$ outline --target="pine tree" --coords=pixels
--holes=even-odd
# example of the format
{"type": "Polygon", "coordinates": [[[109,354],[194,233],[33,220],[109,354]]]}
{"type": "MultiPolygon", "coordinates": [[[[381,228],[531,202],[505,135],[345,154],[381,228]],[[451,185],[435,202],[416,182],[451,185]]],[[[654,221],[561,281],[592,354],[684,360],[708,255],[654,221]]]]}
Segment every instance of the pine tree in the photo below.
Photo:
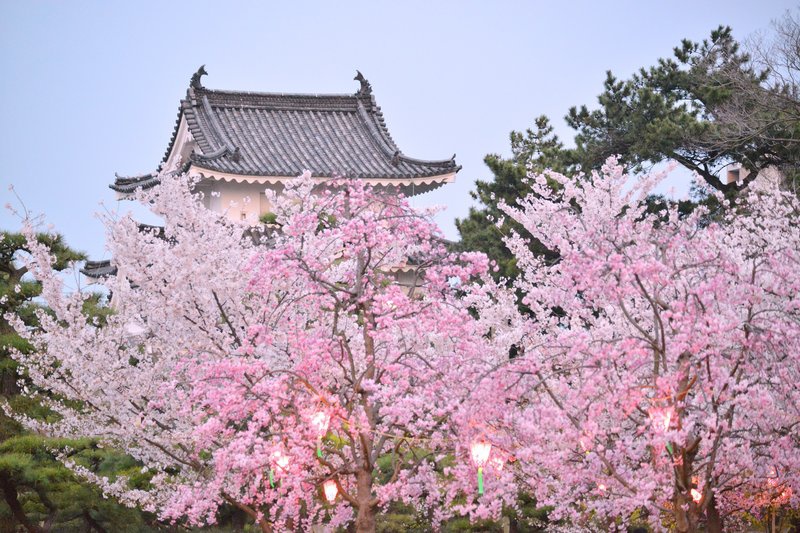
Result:
{"type": "MultiPolygon", "coordinates": [[[[144,515],[103,497],[97,489],[80,481],[57,457],[58,449],[66,452],[75,462],[90,468],[98,474],[111,476],[125,474],[132,476],[134,482],[147,483],[138,473],[140,467],[132,460],[113,451],[100,448],[93,439],[64,439],[48,438],[24,431],[21,425],[4,413],[0,413],[0,533],[23,531],[29,532],[148,531],[144,515]]],[[[19,264],[19,257],[28,252],[25,238],[21,234],[3,231],[0,235],[0,397],[15,412],[34,419],[49,420],[56,415],[40,404],[20,394],[20,384],[31,387],[26,381],[24,372],[9,355],[14,350],[29,352],[31,347],[15,332],[4,316],[13,311],[23,317],[29,327],[36,328],[35,310],[39,307],[35,299],[41,292],[40,284],[27,278],[27,269],[19,264]]],[[[69,248],[60,235],[39,234],[37,238],[51,249],[55,259],[54,268],[62,272],[71,262],[85,259],[84,255],[69,248]]],[[[92,314],[101,318],[108,308],[99,307],[99,297],[87,301],[87,307],[93,307],[92,314]]]]}
{"type": "MultiPolygon", "coordinates": [[[[469,194],[482,205],[471,208],[467,217],[456,221],[456,225],[461,237],[460,245],[465,249],[483,252],[497,263],[498,269],[494,277],[514,278],[517,273],[516,262],[501,238],[514,232],[528,234],[519,224],[506,218],[497,206],[501,200],[512,206],[517,199],[525,196],[530,190],[525,181],[529,171],[542,172],[547,169],[563,172],[571,171],[575,165],[571,151],[566,149],[555,134],[547,117],[541,116],[535,120],[535,129],[528,129],[524,132],[511,131],[510,137],[513,156],[507,160],[496,154],[488,154],[484,160],[494,176],[491,181],[476,180],[476,191],[469,194]]],[[[533,246],[541,253],[546,254],[546,250],[534,242],[533,246]]]]}

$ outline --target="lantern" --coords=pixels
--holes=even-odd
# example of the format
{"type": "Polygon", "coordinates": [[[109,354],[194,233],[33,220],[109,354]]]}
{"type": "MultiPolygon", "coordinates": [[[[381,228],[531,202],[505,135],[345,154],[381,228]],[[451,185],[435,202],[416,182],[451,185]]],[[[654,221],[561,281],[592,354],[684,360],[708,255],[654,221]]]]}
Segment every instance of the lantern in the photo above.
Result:
{"type": "Polygon", "coordinates": [[[649,416],[653,425],[656,430],[664,432],[669,429],[673,414],[673,409],[670,407],[666,408],[651,408],[649,411],[649,416]]]}
{"type": "Polygon", "coordinates": [[[279,470],[286,471],[289,464],[289,456],[283,455],[280,451],[276,451],[273,455],[274,461],[279,470]]]}
{"type": "Polygon", "coordinates": [[[311,418],[312,425],[317,431],[320,436],[324,436],[327,431],[329,425],[330,417],[325,411],[320,411],[313,414],[311,418]]]}
{"type": "Polygon", "coordinates": [[[338,487],[336,483],[333,479],[328,479],[323,484],[323,489],[325,497],[328,502],[332,504],[335,500],[338,494],[338,487]]]}
{"type": "Polygon", "coordinates": [[[767,483],[770,487],[774,487],[773,488],[778,486],[778,477],[777,470],[773,467],[771,467],[768,472],[767,474],[768,480],[767,478],[767,483]]]}
{"type": "Polygon", "coordinates": [[[317,456],[321,458],[322,457],[321,442],[322,437],[326,434],[329,426],[330,418],[329,414],[323,411],[318,411],[313,414],[311,418],[311,424],[317,431],[318,438],[317,439],[317,456]]]}
{"type": "Polygon", "coordinates": [[[694,502],[699,504],[702,499],[702,493],[698,490],[694,488],[692,488],[690,492],[692,498],[694,502]]]}
{"type": "Polygon", "coordinates": [[[480,439],[473,442],[471,446],[471,452],[472,460],[478,468],[478,494],[484,494],[483,477],[483,467],[488,460],[491,450],[492,445],[484,439],[480,439]]]}
{"type": "MultiPolygon", "coordinates": [[[[280,472],[285,472],[289,464],[289,457],[282,454],[279,450],[275,450],[272,455],[272,461],[280,472]]],[[[270,487],[274,488],[275,484],[274,477],[274,470],[271,468],[268,473],[269,475],[269,479],[270,487]]]]}
{"type": "MultiPolygon", "coordinates": [[[[655,430],[663,433],[664,432],[668,431],[673,417],[674,411],[672,407],[667,407],[665,408],[651,408],[649,411],[649,416],[655,430]]],[[[665,446],[668,452],[671,454],[673,453],[672,442],[667,442],[665,446]]]]}
{"type": "Polygon", "coordinates": [[[592,443],[592,437],[587,434],[583,434],[579,439],[579,443],[581,448],[586,455],[588,455],[591,453],[592,443]]]}

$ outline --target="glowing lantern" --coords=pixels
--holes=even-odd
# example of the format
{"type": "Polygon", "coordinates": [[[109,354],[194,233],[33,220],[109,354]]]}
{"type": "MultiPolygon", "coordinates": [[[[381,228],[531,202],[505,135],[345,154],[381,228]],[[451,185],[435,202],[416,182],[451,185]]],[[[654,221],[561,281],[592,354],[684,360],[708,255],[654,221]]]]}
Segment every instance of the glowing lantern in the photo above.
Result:
{"type": "MultiPolygon", "coordinates": [[[[272,455],[273,462],[277,467],[279,471],[285,471],[289,464],[289,457],[282,454],[280,451],[276,450],[272,455]]],[[[269,479],[270,487],[274,488],[275,484],[274,477],[274,470],[270,468],[269,473],[269,479]]]]}
{"type": "MultiPolygon", "coordinates": [[[[651,408],[649,411],[649,416],[654,428],[660,432],[664,432],[668,431],[673,417],[674,412],[672,407],[668,407],[666,408],[651,408]]],[[[667,451],[671,454],[673,453],[672,443],[667,441],[666,446],[667,451]]]]}
{"type": "Polygon", "coordinates": [[[323,411],[320,411],[313,414],[311,418],[311,424],[317,431],[318,436],[317,441],[317,456],[321,458],[322,457],[321,442],[322,437],[326,434],[329,426],[330,418],[329,414],[323,411]]]}
{"type": "Polygon", "coordinates": [[[604,493],[607,489],[606,485],[604,484],[598,484],[598,489],[599,491],[604,493]]]}
{"type": "Polygon", "coordinates": [[[673,410],[670,406],[669,408],[653,408],[649,410],[649,416],[655,429],[666,432],[669,429],[673,414],[673,410]]]}
{"type": "Polygon", "coordinates": [[[311,422],[313,426],[317,431],[320,437],[326,434],[329,425],[330,417],[325,411],[320,411],[313,414],[311,418],[311,422]]]}
{"type": "Polygon", "coordinates": [[[329,503],[333,503],[338,495],[338,489],[337,485],[335,481],[331,479],[324,481],[323,486],[324,494],[326,499],[329,503]]]}
{"type": "Polygon", "coordinates": [[[587,456],[591,453],[592,442],[592,438],[588,435],[584,434],[579,438],[579,442],[580,446],[587,456]]]}
{"type": "Polygon", "coordinates": [[[478,494],[484,494],[483,479],[483,467],[488,460],[491,450],[492,444],[482,438],[473,442],[471,446],[471,454],[473,461],[478,468],[478,494]]]}
{"type": "Polygon", "coordinates": [[[690,492],[693,500],[694,502],[699,504],[702,499],[702,493],[698,490],[693,488],[690,492]]]}
{"type": "Polygon", "coordinates": [[[277,451],[273,455],[275,463],[279,470],[285,471],[289,464],[289,457],[285,455],[281,454],[281,452],[277,451]]]}
{"type": "Polygon", "coordinates": [[[768,477],[767,484],[771,487],[776,487],[778,486],[777,471],[774,467],[771,467],[768,472],[767,477],[768,477]]]}

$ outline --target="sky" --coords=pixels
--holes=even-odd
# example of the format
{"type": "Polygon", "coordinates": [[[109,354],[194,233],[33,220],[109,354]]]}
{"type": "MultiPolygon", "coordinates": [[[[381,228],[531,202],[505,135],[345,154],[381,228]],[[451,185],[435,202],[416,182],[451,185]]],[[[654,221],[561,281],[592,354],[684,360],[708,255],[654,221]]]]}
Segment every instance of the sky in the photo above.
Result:
{"type": "MultiPolygon", "coordinates": [[[[454,183],[413,199],[416,206],[446,205],[437,220],[448,238],[459,238],[453,220],[467,215],[475,180],[492,178],[482,159],[491,152],[510,156],[509,131],[529,128],[537,115],[548,114],[565,142],[573,137],[563,118],[570,106],[586,104],[594,108],[608,69],[623,78],[669,54],[682,38],[701,40],[720,24],[730,25],[739,39],[764,30],[796,3],[782,0],[562,1],[318,1],[191,1],[81,2],[0,0],[0,200],[45,216],[72,246],[97,259],[108,258],[102,224],[94,215],[99,211],[127,212],[135,206],[130,202],[119,202],[108,187],[115,174],[132,175],[153,171],[161,160],[192,73],[204,63],[209,74],[202,82],[208,88],[272,92],[353,93],[359,88],[353,77],[357,68],[370,80],[392,136],[405,155],[423,159],[448,159],[454,152],[463,167],[454,183]]],[[[0,229],[17,230],[20,219],[3,209],[0,213],[0,229]]],[[[147,214],[138,209],[135,216],[149,222],[147,214]]]]}

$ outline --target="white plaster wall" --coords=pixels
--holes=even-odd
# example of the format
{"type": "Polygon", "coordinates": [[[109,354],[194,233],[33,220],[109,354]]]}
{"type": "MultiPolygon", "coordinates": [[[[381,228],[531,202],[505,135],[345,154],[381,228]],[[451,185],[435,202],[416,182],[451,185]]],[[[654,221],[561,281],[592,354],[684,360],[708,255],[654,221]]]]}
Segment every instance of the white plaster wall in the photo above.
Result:
{"type": "Polygon", "coordinates": [[[269,206],[266,201],[263,193],[267,187],[275,187],[261,184],[242,183],[219,181],[215,180],[208,184],[204,184],[200,187],[209,199],[207,205],[212,211],[225,214],[230,220],[245,221],[252,224],[257,224],[260,215],[269,211],[269,206]]]}

